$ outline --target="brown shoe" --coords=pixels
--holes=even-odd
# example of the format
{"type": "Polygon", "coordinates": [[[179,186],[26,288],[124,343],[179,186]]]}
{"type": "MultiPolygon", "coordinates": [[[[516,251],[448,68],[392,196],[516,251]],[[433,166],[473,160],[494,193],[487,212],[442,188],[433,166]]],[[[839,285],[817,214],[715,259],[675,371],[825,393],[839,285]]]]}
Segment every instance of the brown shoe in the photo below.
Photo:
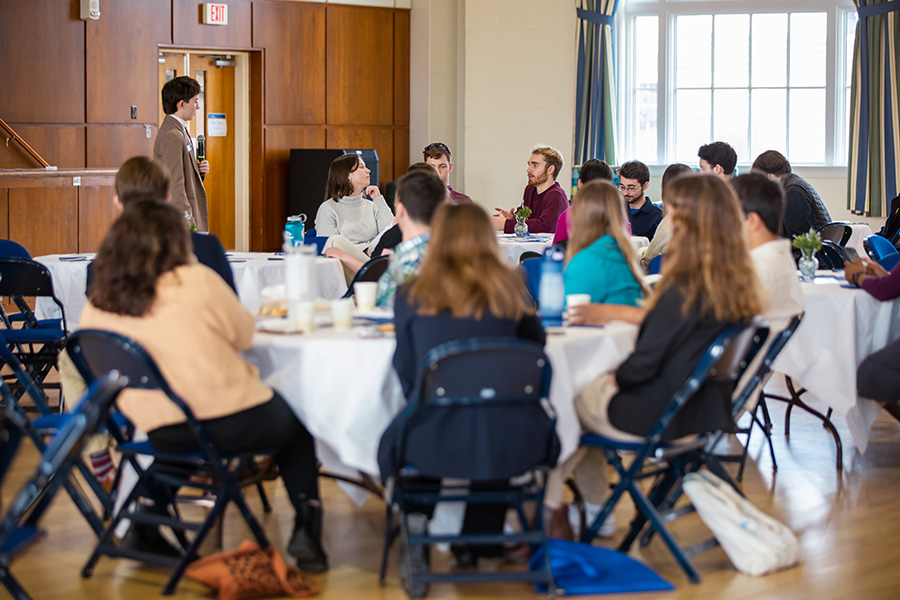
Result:
{"type": "Polygon", "coordinates": [[[574,534],[568,519],[568,505],[563,505],[554,509],[544,504],[543,511],[543,523],[546,535],[550,538],[574,541],[574,534]]]}

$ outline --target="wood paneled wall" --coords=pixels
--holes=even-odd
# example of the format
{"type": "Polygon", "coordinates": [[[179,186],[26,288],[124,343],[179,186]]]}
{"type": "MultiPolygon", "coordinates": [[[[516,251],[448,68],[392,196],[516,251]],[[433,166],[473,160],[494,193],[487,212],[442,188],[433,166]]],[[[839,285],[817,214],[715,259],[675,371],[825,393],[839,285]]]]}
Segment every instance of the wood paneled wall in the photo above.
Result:
{"type": "MultiPolygon", "coordinates": [[[[374,147],[379,153],[382,186],[405,172],[409,132],[409,10],[335,5],[289,0],[228,0],[229,24],[223,28],[201,25],[200,0],[119,0],[104,3],[99,21],[80,21],[77,1],[33,0],[26,2],[0,2],[0,116],[52,164],[64,168],[115,168],[128,156],[151,153],[157,130],[159,98],[157,53],[160,46],[220,50],[250,50],[250,241],[252,250],[277,249],[287,211],[289,149],[318,147],[374,147]],[[131,105],[137,106],[135,119],[131,115],[131,105]]],[[[32,204],[29,191],[21,191],[0,201],[0,223],[22,243],[37,239],[19,219],[26,211],[59,209],[65,202],[36,193],[32,204]]],[[[91,246],[103,235],[86,224],[76,240],[61,231],[46,233],[55,251],[68,252],[91,246]]],[[[0,145],[0,168],[35,168],[38,164],[14,143],[0,145]]],[[[72,219],[91,219],[90,211],[69,209],[72,219]]],[[[61,213],[41,224],[54,229],[61,213]]]]}

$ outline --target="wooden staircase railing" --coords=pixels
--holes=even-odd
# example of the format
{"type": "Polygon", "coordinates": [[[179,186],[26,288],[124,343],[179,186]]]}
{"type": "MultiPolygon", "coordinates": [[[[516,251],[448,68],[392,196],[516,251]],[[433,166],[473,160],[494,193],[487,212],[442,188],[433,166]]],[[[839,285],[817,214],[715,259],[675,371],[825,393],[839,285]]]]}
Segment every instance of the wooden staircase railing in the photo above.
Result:
{"type": "Polygon", "coordinates": [[[36,160],[47,170],[55,170],[58,168],[51,165],[42,157],[26,142],[0,117],[0,126],[32,156],[36,160]]]}

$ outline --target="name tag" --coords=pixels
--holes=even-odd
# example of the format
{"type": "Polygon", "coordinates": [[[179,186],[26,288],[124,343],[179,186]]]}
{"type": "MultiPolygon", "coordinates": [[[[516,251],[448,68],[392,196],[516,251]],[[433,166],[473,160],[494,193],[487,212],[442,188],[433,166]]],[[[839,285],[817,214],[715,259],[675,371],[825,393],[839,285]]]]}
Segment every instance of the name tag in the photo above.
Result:
{"type": "Polygon", "coordinates": [[[193,151],[193,146],[192,142],[189,142],[186,147],[189,153],[193,151]]]}

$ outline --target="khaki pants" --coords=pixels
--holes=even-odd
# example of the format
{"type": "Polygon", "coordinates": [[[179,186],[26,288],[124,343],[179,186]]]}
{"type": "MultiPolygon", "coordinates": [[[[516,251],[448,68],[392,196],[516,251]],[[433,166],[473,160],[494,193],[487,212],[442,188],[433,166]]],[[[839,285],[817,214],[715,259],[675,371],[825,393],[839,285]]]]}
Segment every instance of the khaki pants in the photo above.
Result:
{"type": "MultiPolygon", "coordinates": [[[[340,235],[334,235],[329,237],[324,246],[323,250],[333,247],[341,250],[353,258],[365,263],[371,258],[346,238],[340,235]]],[[[356,272],[342,262],[345,279],[348,286],[355,276],[356,272]]]]}
{"type": "MultiPolygon", "coordinates": [[[[550,472],[544,501],[553,506],[562,504],[563,483],[571,476],[587,503],[600,505],[605,501],[609,491],[607,473],[608,463],[602,451],[595,448],[579,448],[575,453],[550,472]]],[[[608,407],[611,400],[618,390],[613,373],[609,372],[595,379],[575,398],[575,407],[583,430],[626,441],[643,441],[641,437],[618,430],[609,422],[608,407]]]]}

